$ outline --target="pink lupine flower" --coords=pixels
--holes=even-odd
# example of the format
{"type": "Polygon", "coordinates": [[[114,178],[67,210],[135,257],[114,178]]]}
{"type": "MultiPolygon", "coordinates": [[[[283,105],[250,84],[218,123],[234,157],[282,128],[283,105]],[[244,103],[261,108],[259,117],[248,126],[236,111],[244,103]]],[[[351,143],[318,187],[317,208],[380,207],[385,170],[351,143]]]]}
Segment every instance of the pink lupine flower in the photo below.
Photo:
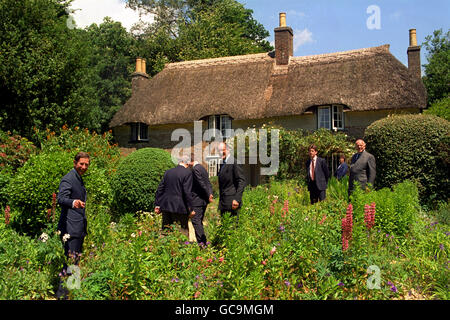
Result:
{"type": "Polygon", "coordinates": [[[349,245],[349,242],[352,238],[353,218],[352,219],[353,207],[351,203],[347,208],[346,215],[342,220],[342,247],[343,251],[347,250],[349,245]]]}
{"type": "Polygon", "coordinates": [[[10,207],[11,206],[7,205],[4,212],[5,212],[5,224],[8,225],[9,225],[10,221],[10,207]]]}

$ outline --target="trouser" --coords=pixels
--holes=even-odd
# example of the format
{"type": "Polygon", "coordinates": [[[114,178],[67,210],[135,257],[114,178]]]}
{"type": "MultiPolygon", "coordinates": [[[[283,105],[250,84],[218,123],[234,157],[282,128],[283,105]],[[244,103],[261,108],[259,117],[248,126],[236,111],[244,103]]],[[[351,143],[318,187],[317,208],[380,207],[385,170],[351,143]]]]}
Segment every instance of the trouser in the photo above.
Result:
{"type": "Polygon", "coordinates": [[[189,217],[187,213],[186,214],[176,213],[166,212],[162,212],[162,229],[164,230],[169,228],[169,226],[175,223],[179,224],[179,231],[187,237],[189,238],[189,230],[188,225],[189,217]]]}
{"type": "Polygon", "coordinates": [[[319,202],[317,201],[321,201],[325,200],[326,196],[326,190],[319,190],[316,185],[315,183],[311,183],[310,186],[310,203],[313,204],[319,202]]]}
{"type": "Polygon", "coordinates": [[[72,259],[73,264],[78,265],[81,253],[82,253],[82,248],[84,240],[84,236],[82,237],[72,237],[66,240],[64,244],[64,250],[65,254],[68,259],[72,259]]]}
{"type": "Polygon", "coordinates": [[[206,206],[201,206],[203,207],[193,207],[193,211],[195,211],[195,215],[191,218],[192,224],[194,228],[197,241],[200,245],[200,243],[206,244],[206,236],[204,230],[203,222],[204,216],[206,210],[206,206]]]}

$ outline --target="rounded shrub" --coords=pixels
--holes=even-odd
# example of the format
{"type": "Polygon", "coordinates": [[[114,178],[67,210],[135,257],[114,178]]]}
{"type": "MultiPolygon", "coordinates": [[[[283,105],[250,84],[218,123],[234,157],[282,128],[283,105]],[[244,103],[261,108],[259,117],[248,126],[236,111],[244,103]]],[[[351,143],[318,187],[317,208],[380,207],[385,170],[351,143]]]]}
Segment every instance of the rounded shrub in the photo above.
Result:
{"type": "Polygon", "coordinates": [[[447,199],[450,192],[449,174],[449,164],[443,151],[449,149],[450,121],[431,115],[414,114],[416,115],[394,115],[374,122],[365,130],[365,140],[367,144],[367,150],[375,156],[377,164],[377,173],[375,184],[377,188],[390,187],[407,179],[414,181],[418,186],[421,203],[429,203],[434,200],[447,199]]]}
{"type": "Polygon", "coordinates": [[[111,185],[113,191],[114,205],[115,212],[121,215],[127,213],[134,213],[138,211],[150,211],[154,210],[155,193],[165,171],[174,167],[170,154],[162,149],[152,148],[144,148],[133,152],[119,163],[116,173],[112,176],[111,185]]]}

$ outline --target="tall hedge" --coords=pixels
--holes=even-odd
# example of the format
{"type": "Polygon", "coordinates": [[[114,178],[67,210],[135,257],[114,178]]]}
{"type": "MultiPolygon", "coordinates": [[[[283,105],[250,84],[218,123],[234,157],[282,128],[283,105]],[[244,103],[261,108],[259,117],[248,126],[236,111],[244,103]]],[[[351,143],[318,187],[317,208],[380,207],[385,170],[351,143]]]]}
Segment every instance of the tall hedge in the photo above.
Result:
{"type": "Polygon", "coordinates": [[[436,200],[447,200],[450,191],[448,154],[450,130],[450,122],[442,118],[431,115],[416,114],[414,115],[394,115],[374,122],[365,130],[365,140],[367,144],[367,150],[375,156],[377,165],[377,173],[375,184],[377,188],[390,187],[407,179],[415,181],[418,186],[421,203],[429,203],[436,200]]]}
{"type": "Polygon", "coordinates": [[[111,185],[113,190],[114,200],[114,206],[116,214],[133,213],[140,211],[150,211],[154,210],[155,192],[166,170],[174,167],[170,154],[162,149],[152,148],[144,148],[136,151],[127,156],[118,166],[116,173],[112,176],[111,185]]]}

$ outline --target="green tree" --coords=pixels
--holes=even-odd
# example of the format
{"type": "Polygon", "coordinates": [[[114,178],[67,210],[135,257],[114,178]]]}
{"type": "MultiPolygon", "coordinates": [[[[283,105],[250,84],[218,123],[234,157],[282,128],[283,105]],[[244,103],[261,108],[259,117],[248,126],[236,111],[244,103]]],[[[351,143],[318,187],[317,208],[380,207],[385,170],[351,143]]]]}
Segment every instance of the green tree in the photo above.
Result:
{"type": "Polygon", "coordinates": [[[443,29],[433,31],[433,36],[428,35],[425,39],[424,45],[428,52],[427,54],[428,64],[424,64],[425,70],[425,75],[423,78],[424,83],[428,93],[428,105],[430,106],[435,102],[449,97],[450,87],[450,29],[444,34],[443,29]]]}
{"type": "Polygon", "coordinates": [[[24,0],[19,2],[11,0],[1,0],[0,5],[0,99],[2,106],[0,113],[0,128],[21,134],[26,137],[32,137],[33,127],[44,129],[48,127],[53,130],[61,127],[66,121],[69,125],[79,123],[83,112],[90,109],[92,101],[81,85],[85,79],[84,68],[88,49],[83,43],[78,31],[68,27],[68,15],[66,11],[70,1],[66,0],[24,0]]]}
{"type": "Polygon", "coordinates": [[[149,26],[140,28],[140,55],[147,58],[150,73],[153,75],[161,71],[165,63],[196,59],[210,58],[224,56],[228,56],[271,51],[272,47],[266,39],[270,33],[252,17],[253,11],[245,8],[242,4],[234,0],[130,0],[128,4],[131,8],[155,14],[155,23],[149,26]]]}
{"type": "Polygon", "coordinates": [[[130,75],[133,71],[136,52],[136,41],[130,33],[118,22],[112,21],[110,17],[106,17],[101,25],[92,24],[83,31],[86,33],[86,42],[91,49],[87,71],[89,74],[89,80],[85,85],[87,90],[92,90],[96,98],[96,102],[92,109],[85,116],[83,126],[103,132],[108,130],[110,121],[115,113],[126,101],[131,95],[131,82],[130,75]]]}

